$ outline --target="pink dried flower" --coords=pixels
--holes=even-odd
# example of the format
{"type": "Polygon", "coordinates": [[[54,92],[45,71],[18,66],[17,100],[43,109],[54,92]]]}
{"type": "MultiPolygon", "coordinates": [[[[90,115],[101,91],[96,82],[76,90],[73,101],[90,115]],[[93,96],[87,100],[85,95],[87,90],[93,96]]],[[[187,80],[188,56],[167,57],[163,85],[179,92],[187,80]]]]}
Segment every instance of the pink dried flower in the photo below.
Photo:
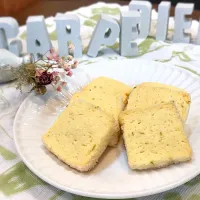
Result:
{"type": "Polygon", "coordinates": [[[68,71],[67,75],[71,77],[73,74],[73,72],[72,71],[68,71]]]}
{"type": "Polygon", "coordinates": [[[56,84],[57,86],[57,84],[60,80],[60,77],[59,76],[55,76],[53,81],[55,85],[56,84]]]}
{"type": "Polygon", "coordinates": [[[73,58],[71,55],[68,55],[67,58],[67,60],[71,61],[73,58]]]}
{"type": "Polygon", "coordinates": [[[59,73],[60,72],[53,71],[52,73],[54,77],[58,75],[59,73]]]}
{"type": "Polygon", "coordinates": [[[51,83],[53,80],[53,74],[51,73],[47,73],[45,70],[39,77],[35,77],[38,78],[38,81],[40,85],[46,85],[51,84],[51,83]]]}
{"type": "MultiPolygon", "coordinates": [[[[38,93],[40,94],[44,94],[47,90],[46,85],[51,84],[53,84],[57,90],[57,91],[61,91],[62,87],[66,86],[67,83],[65,82],[66,78],[66,76],[71,76],[73,75],[72,68],[76,68],[78,61],[74,60],[72,55],[70,55],[66,57],[59,57],[58,53],[53,48],[48,51],[48,57],[45,52],[45,55],[41,55],[42,57],[35,62],[31,64],[28,64],[23,67],[19,70],[17,70],[16,77],[18,80],[17,87],[21,90],[23,85],[27,83],[32,85],[32,87],[31,91],[34,90],[38,93]],[[47,57],[43,60],[43,56],[47,57]],[[38,63],[40,61],[44,61],[42,63],[38,63]]],[[[73,50],[75,46],[71,45],[70,44],[69,49],[73,50]]]]}
{"type": "Polygon", "coordinates": [[[70,64],[69,66],[66,62],[63,66],[63,69],[64,67],[65,71],[69,71],[70,69],[70,64]]]}
{"type": "Polygon", "coordinates": [[[50,60],[59,61],[60,59],[59,55],[58,55],[53,48],[52,50],[51,48],[50,53],[51,54],[47,55],[47,59],[50,60]]]}
{"type": "Polygon", "coordinates": [[[52,47],[49,51],[51,52],[49,53],[53,53],[54,51],[54,49],[52,47]]]}
{"type": "Polygon", "coordinates": [[[59,62],[64,62],[64,57],[61,57],[59,60],[59,62]]]}
{"type": "Polygon", "coordinates": [[[64,63],[63,67],[66,68],[68,67],[68,64],[66,63],[64,63]]]}
{"type": "Polygon", "coordinates": [[[59,92],[63,91],[62,90],[61,86],[58,86],[56,90],[59,92]]]}
{"type": "Polygon", "coordinates": [[[67,85],[67,83],[65,82],[61,82],[61,86],[63,87],[67,85]]]}
{"type": "Polygon", "coordinates": [[[72,65],[71,64],[72,69],[75,69],[77,67],[78,63],[78,61],[76,59],[72,65]]]}
{"type": "Polygon", "coordinates": [[[68,66],[66,69],[65,67],[65,71],[67,71],[67,72],[71,70],[68,66]]]}

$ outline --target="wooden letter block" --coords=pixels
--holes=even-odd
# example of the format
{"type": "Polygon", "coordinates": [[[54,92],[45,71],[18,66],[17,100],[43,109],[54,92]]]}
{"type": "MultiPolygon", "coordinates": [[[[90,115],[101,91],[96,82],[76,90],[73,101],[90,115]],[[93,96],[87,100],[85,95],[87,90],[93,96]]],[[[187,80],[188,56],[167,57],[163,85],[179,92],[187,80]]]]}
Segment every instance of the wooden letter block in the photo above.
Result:
{"type": "Polygon", "coordinates": [[[82,46],[80,34],[80,21],[77,15],[72,14],[64,15],[62,15],[60,14],[56,16],[56,29],[58,41],[59,53],[60,56],[66,56],[69,54],[68,49],[68,42],[70,42],[75,46],[74,53],[74,57],[81,57],[82,55],[82,46]]]}
{"type": "Polygon", "coordinates": [[[6,49],[10,51],[16,55],[19,56],[22,50],[22,42],[19,40],[13,40],[9,45],[8,43],[8,39],[15,38],[18,34],[19,32],[19,28],[18,23],[14,18],[10,17],[1,17],[0,20],[0,48],[6,49]]]}
{"type": "Polygon", "coordinates": [[[46,52],[52,48],[52,46],[45,23],[44,18],[43,16],[32,16],[27,18],[27,48],[28,52],[33,54],[35,59],[35,60],[40,58],[40,56],[45,54],[46,52]]]}
{"type": "Polygon", "coordinates": [[[186,4],[187,3],[178,3],[175,9],[175,24],[174,39],[173,37],[174,42],[179,43],[189,43],[190,41],[190,35],[185,33],[184,32],[185,29],[189,29],[191,27],[192,21],[191,19],[187,19],[186,20],[185,15],[191,15],[193,11],[194,7],[194,4],[190,3],[186,4]]]}
{"type": "Polygon", "coordinates": [[[152,4],[148,1],[140,1],[134,0],[130,2],[129,6],[129,10],[133,11],[131,10],[138,11],[138,9],[141,13],[141,24],[139,26],[139,38],[143,38],[145,39],[149,34],[151,22],[151,18],[152,4]]]}
{"type": "Polygon", "coordinates": [[[92,57],[96,57],[98,53],[100,46],[104,44],[105,45],[113,45],[116,41],[117,37],[119,36],[120,28],[118,24],[114,19],[109,16],[102,14],[94,31],[90,42],[88,50],[87,55],[92,57]]]}
{"type": "Polygon", "coordinates": [[[160,3],[158,7],[158,17],[156,31],[156,40],[166,41],[165,40],[167,36],[168,28],[169,17],[171,4],[171,3],[166,1],[164,1],[160,3]]]}
{"type": "Polygon", "coordinates": [[[137,11],[123,11],[125,12],[121,12],[121,25],[120,44],[120,54],[123,56],[136,56],[138,53],[138,48],[137,43],[135,43],[132,41],[138,38],[138,31],[137,26],[140,22],[141,18],[140,17],[140,13],[137,11]]]}

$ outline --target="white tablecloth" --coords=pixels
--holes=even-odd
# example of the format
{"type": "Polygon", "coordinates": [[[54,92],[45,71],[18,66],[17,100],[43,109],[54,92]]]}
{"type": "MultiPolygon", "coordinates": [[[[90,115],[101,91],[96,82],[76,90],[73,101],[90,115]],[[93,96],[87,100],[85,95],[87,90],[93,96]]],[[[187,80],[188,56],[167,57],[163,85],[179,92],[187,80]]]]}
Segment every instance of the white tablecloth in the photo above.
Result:
{"type": "MultiPolygon", "coordinates": [[[[0,167],[0,199],[25,200],[79,200],[84,199],[89,200],[90,198],[76,196],[62,191],[47,184],[42,181],[27,168],[20,159],[16,151],[13,140],[13,121],[17,110],[22,102],[28,94],[25,92],[21,94],[19,91],[15,90],[15,82],[0,85],[0,167]]],[[[192,72],[198,75],[200,74],[200,47],[192,44],[178,44],[166,43],[159,41],[155,41],[154,37],[149,37],[145,40],[138,40],[140,54],[140,58],[152,60],[160,62],[165,62],[172,63],[174,66],[183,68],[192,72]]],[[[104,13],[108,14],[117,19],[119,19],[120,10],[128,10],[128,6],[120,6],[117,4],[112,4],[98,3],[87,7],[83,7],[72,12],[77,14],[80,18],[82,26],[81,27],[81,36],[83,44],[83,52],[85,53],[93,31],[98,19],[100,13],[104,13]]],[[[175,189],[160,194],[136,199],[140,200],[200,200],[200,175],[191,181],[175,189]]],[[[131,59],[125,57],[121,57],[118,53],[119,42],[117,41],[114,45],[108,48],[102,47],[97,58],[90,58],[85,55],[80,59],[80,65],[86,65],[103,60],[107,60],[109,61],[121,59],[131,59]]],[[[45,20],[48,31],[54,47],[57,48],[56,34],[55,29],[54,17],[50,17],[45,20]]],[[[19,36],[23,43],[23,48],[26,53],[26,26],[21,26],[19,36]]],[[[150,36],[154,36],[157,16],[157,12],[153,10],[152,15],[152,23],[150,36]]],[[[193,40],[194,40],[198,29],[198,22],[193,20],[191,31],[193,40]]],[[[169,19],[169,32],[168,37],[171,38],[173,33],[174,25],[173,17],[169,19]]]]}

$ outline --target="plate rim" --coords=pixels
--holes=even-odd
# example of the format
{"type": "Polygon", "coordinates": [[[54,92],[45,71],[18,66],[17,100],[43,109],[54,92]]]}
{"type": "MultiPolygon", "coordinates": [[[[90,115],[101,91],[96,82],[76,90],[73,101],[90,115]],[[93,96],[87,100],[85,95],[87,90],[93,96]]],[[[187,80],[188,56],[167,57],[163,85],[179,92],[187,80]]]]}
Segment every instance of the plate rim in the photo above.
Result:
{"type": "MultiPolygon", "coordinates": [[[[21,111],[24,107],[24,106],[31,96],[35,94],[31,93],[24,99],[16,113],[13,124],[13,137],[15,146],[19,156],[25,164],[34,174],[47,183],[66,192],[77,195],[94,198],[116,199],[122,199],[137,198],[156,194],[170,190],[184,184],[185,183],[196,177],[196,176],[200,174],[200,168],[194,171],[183,179],[180,179],[179,181],[171,183],[166,186],[158,187],[155,189],[148,189],[144,191],[132,192],[128,192],[119,194],[111,193],[92,192],[82,191],[80,189],[76,189],[57,183],[41,173],[36,169],[32,166],[32,164],[28,162],[21,151],[19,146],[17,142],[17,132],[16,134],[17,127],[16,129],[18,119],[20,115],[21,111]]],[[[159,63],[160,64],[169,68],[173,68],[178,70],[183,71],[191,76],[192,76],[200,82],[200,80],[199,76],[187,70],[180,68],[177,69],[173,64],[167,63],[159,63]]],[[[137,59],[137,61],[156,63],[158,62],[140,59],[137,59]]],[[[110,62],[108,63],[115,62],[120,62],[125,60],[123,60],[117,60],[113,61],[109,61],[110,62]]],[[[106,64],[108,61],[102,61],[101,64],[105,62],[106,64]]],[[[132,60],[126,60],[127,61],[131,62],[131,61],[135,62],[132,60]]],[[[94,65],[99,63],[94,63],[90,65],[94,65]]]]}

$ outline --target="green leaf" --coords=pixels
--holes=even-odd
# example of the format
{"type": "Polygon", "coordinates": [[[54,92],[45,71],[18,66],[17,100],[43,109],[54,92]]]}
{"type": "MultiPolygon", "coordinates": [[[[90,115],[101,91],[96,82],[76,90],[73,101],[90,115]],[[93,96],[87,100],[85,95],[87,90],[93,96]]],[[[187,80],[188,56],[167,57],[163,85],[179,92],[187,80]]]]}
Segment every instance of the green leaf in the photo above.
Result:
{"type": "Polygon", "coordinates": [[[94,62],[90,61],[84,65],[87,65],[95,63],[95,60],[94,62]]]}
{"type": "Polygon", "coordinates": [[[192,60],[185,52],[182,52],[182,54],[180,54],[179,58],[183,61],[188,62],[192,60]]]}
{"type": "Polygon", "coordinates": [[[178,56],[181,61],[188,62],[192,60],[185,52],[181,52],[173,51],[172,54],[174,56],[178,56]]]}
{"type": "Polygon", "coordinates": [[[119,48],[119,42],[115,42],[115,44],[111,46],[107,46],[110,48],[114,50],[120,49],[119,48]]]}
{"type": "Polygon", "coordinates": [[[49,36],[51,40],[57,40],[57,35],[56,31],[54,31],[50,33],[49,36]]]}
{"type": "Polygon", "coordinates": [[[200,175],[196,177],[190,181],[184,184],[187,186],[194,186],[200,183],[200,175]]]}
{"type": "Polygon", "coordinates": [[[101,7],[99,8],[93,8],[92,11],[93,14],[102,14],[103,12],[103,14],[118,15],[120,14],[120,9],[118,8],[113,8],[105,7],[101,7]]]}
{"type": "Polygon", "coordinates": [[[167,30],[170,32],[174,32],[174,29],[172,28],[167,30]]]}
{"type": "Polygon", "coordinates": [[[133,59],[138,57],[140,56],[124,56],[128,59],[133,59]]]}
{"type": "Polygon", "coordinates": [[[90,61],[88,60],[81,60],[83,61],[79,61],[79,65],[80,64],[90,61]]]}
{"type": "Polygon", "coordinates": [[[155,41],[155,39],[151,37],[149,37],[146,39],[138,45],[139,53],[139,55],[143,55],[147,53],[149,50],[151,46],[155,41]]]}
{"type": "Polygon", "coordinates": [[[67,42],[68,46],[70,45],[74,45],[73,44],[71,40],[67,42]]]}
{"type": "Polygon", "coordinates": [[[187,62],[191,61],[191,59],[187,54],[183,52],[178,52],[174,51],[173,50],[172,55],[169,59],[163,60],[154,60],[156,61],[163,62],[167,62],[171,61],[172,58],[177,57],[182,61],[187,62]]]}
{"type": "Polygon", "coordinates": [[[97,15],[93,15],[90,19],[95,21],[98,22],[100,17],[100,14],[95,14],[97,15]]]}
{"type": "Polygon", "coordinates": [[[117,57],[108,57],[108,60],[117,60],[117,57]]]}
{"type": "Polygon", "coordinates": [[[89,20],[85,20],[84,23],[85,26],[89,26],[92,27],[96,26],[96,23],[92,22],[94,21],[89,20]]]}
{"type": "Polygon", "coordinates": [[[89,17],[81,13],[76,13],[79,15],[85,18],[87,18],[89,17]]]}
{"type": "Polygon", "coordinates": [[[87,54],[88,48],[89,47],[85,47],[82,53],[85,54],[87,54]]]}
{"type": "Polygon", "coordinates": [[[57,198],[62,196],[65,192],[61,190],[60,190],[56,193],[54,193],[56,194],[52,196],[49,200],[56,200],[57,198]]]}
{"type": "MultiPolygon", "coordinates": [[[[175,66],[182,68],[191,72],[199,76],[200,76],[200,74],[198,72],[187,67],[182,66],[178,65],[175,66]]],[[[200,179],[200,178],[199,177],[199,179],[200,179]]]]}
{"type": "MultiPolygon", "coordinates": [[[[5,133],[5,135],[9,137],[11,139],[13,139],[5,129],[0,123],[0,130],[3,130],[1,132],[5,133]]],[[[0,101],[1,99],[6,106],[6,103],[8,107],[9,105],[9,103],[7,99],[4,99],[6,98],[2,95],[0,95],[0,101]]],[[[17,85],[14,85],[11,87],[15,87],[17,85]]],[[[15,82],[15,84],[16,84],[16,83],[15,82]]]]}
{"type": "Polygon", "coordinates": [[[4,147],[0,145],[0,153],[2,157],[6,160],[12,160],[16,158],[16,155],[4,147]]]}
{"type": "Polygon", "coordinates": [[[25,40],[26,38],[26,31],[24,31],[20,36],[21,39],[25,40]]]}
{"type": "Polygon", "coordinates": [[[45,185],[46,183],[44,182],[36,176],[27,168],[23,162],[18,162],[13,166],[0,175],[0,190],[3,194],[7,196],[15,194],[29,189],[35,186],[41,185],[45,185]]]}
{"type": "Polygon", "coordinates": [[[200,195],[196,194],[195,194],[191,196],[188,200],[200,200],[200,195]]]}
{"type": "Polygon", "coordinates": [[[172,56],[168,59],[155,60],[155,61],[164,63],[167,62],[172,61],[170,60],[174,57],[172,56]]]}
{"type": "Polygon", "coordinates": [[[159,46],[154,49],[149,51],[149,52],[153,52],[158,50],[164,47],[168,46],[170,45],[161,45],[159,46]]]}
{"type": "Polygon", "coordinates": [[[53,26],[52,24],[46,24],[46,27],[49,28],[53,26]]]}
{"type": "Polygon", "coordinates": [[[155,38],[154,38],[150,36],[148,37],[142,42],[138,45],[138,47],[139,55],[135,56],[128,56],[125,58],[130,59],[135,58],[143,55],[149,52],[151,52],[159,49],[162,47],[157,47],[156,49],[149,51],[150,48],[152,44],[156,41],[155,38]]]}
{"type": "Polygon", "coordinates": [[[164,200],[182,200],[182,198],[179,193],[175,192],[170,192],[164,195],[164,200]]]}

